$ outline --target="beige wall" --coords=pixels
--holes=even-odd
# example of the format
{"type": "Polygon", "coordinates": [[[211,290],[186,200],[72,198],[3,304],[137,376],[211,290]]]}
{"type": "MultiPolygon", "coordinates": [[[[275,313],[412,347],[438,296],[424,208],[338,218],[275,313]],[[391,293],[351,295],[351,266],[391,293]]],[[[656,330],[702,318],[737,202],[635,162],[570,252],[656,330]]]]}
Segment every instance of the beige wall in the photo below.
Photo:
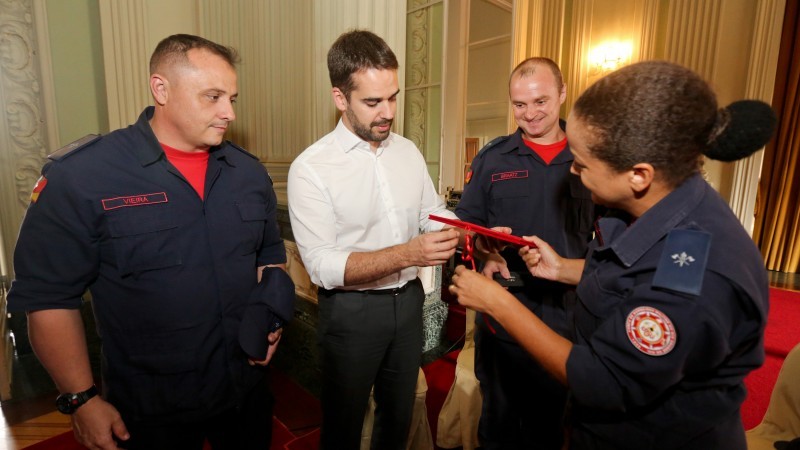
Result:
{"type": "MultiPolygon", "coordinates": [[[[242,0],[234,6],[221,0],[143,0],[134,2],[121,0],[28,0],[22,4],[40,5],[47,42],[39,56],[46,76],[41,81],[45,113],[46,139],[37,151],[25,155],[24,168],[14,172],[13,192],[6,192],[5,198],[23,199],[38,176],[36,169],[50,150],[88,133],[103,132],[131,123],[149,101],[146,60],[159,39],[176,32],[197,33],[240,48],[245,52],[241,71],[243,106],[234,137],[268,163],[280,180],[293,157],[332,127],[336,119],[324,62],[328,46],[339,33],[351,27],[369,27],[386,38],[404,64],[405,54],[405,2],[397,0],[300,0],[290,3],[279,0],[242,0]]],[[[490,138],[501,133],[497,111],[502,104],[509,122],[505,79],[511,66],[527,56],[544,55],[557,59],[564,71],[570,92],[564,115],[575,97],[601,74],[593,72],[586,61],[591,50],[608,39],[632,41],[631,61],[661,57],[688,65],[712,81],[723,102],[746,97],[770,100],[783,0],[515,0],[511,30],[512,63],[501,62],[505,47],[490,40],[501,34],[505,18],[480,9],[487,5],[483,0],[446,0],[442,35],[446,38],[443,115],[441,186],[460,186],[462,171],[460,156],[465,124],[473,118],[471,133],[490,138]],[[463,47],[476,40],[497,44],[498,51],[481,54],[486,47],[479,46],[470,62],[463,47]],[[484,59],[468,84],[458,75],[484,59]],[[467,97],[475,114],[489,115],[465,117],[467,97]],[[478,22],[463,10],[474,3],[478,22]],[[449,47],[461,38],[462,50],[449,47]]],[[[760,154],[751,162],[728,165],[712,162],[706,165],[709,180],[746,216],[752,208],[760,162],[760,154]]],[[[12,228],[24,210],[17,201],[15,219],[5,221],[12,228]]],[[[1,156],[20,166],[20,158],[9,153],[1,156]]],[[[402,121],[398,119],[397,130],[402,132],[402,121]]],[[[13,241],[6,240],[7,254],[13,241]]]]}
{"type": "MultiPolygon", "coordinates": [[[[682,64],[696,71],[710,82],[719,96],[721,106],[741,98],[755,98],[771,102],[785,0],[515,0],[515,29],[514,62],[536,55],[552,56],[561,66],[569,89],[564,111],[565,116],[580,93],[603,74],[589,63],[589,58],[597,48],[608,42],[621,42],[630,44],[630,56],[622,57],[621,64],[650,59],[664,59],[682,64]]],[[[760,152],[746,160],[731,164],[709,161],[705,166],[707,178],[729,203],[746,228],[751,230],[761,157],[760,152]]]]}
{"type": "Polygon", "coordinates": [[[47,0],[46,4],[51,63],[56,103],[56,113],[59,145],[64,145],[90,133],[103,133],[108,131],[108,127],[103,68],[102,43],[100,33],[99,11],[96,0],[47,0]]]}
{"type": "MultiPolygon", "coordinates": [[[[146,86],[146,66],[142,63],[159,39],[174,32],[198,33],[243,48],[245,65],[242,74],[243,104],[251,103],[252,114],[241,114],[231,136],[265,159],[283,165],[333,125],[336,115],[330,103],[324,60],[325,48],[338,33],[352,26],[366,26],[382,33],[396,50],[404,47],[404,42],[396,38],[402,19],[393,25],[388,17],[403,17],[400,1],[365,2],[361,0],[304,0],[290,3],[247,1],[238,2],[235,7],[219,0],[187,0],[126,2],[86,0],[46,0],[57,110],[59,143],[65,143],[90,132],[106,131],[134,121],[141,108],[150,102],[146,86]],[[124,27],[140,27],[141,41],[112,42],[124,27]],[[108,60],[128,51],[113,45],[140,46],[125,65],[108,60]],[[105,30],[105,48],[100,37],[100,21],[114,24],[119,30],[105,30]],[[259,69],[251,73],[247,69],[257,64],[259,69]],[[398,14],[381,13],[392,10],[398,14]]],[[[632,52],[626,63],[647,58],[665,58],[689,65],[712,81],[723,103],[745,96],[755,27],[765,18],[756,14],[761,0],[516,0],[515,5],[516,32],[509,42],[490,42],[493,38],[512,31],[500,9],[482,0],[470,0],[469,42],[490,41],[469,50],[468,65],[466,135],[490,138],[505,132],[498,126],[503,115],[510,124],[504,80],[510,67],[527,55],[542,54],[559,59],[570,89],[563,116],[582,90],[603,75],[585,63],[592,49],[608,41],[630,42],[632,52]],[[529,9],[525,31],[518,26],[523,5],[529,9]],[[513,62],[504,60],[513,45],[513,62]],[[562,22],[555,27],[554,14],[562,22]]],[[[709,181],[727,198],[734,196],[735,172],[732,166],[711,161],[705,166],[709,181]]],[[[443,145],[442,165],[443,185],[459,184],[446,174],[459,174],[457,150],[443,145]]]]}

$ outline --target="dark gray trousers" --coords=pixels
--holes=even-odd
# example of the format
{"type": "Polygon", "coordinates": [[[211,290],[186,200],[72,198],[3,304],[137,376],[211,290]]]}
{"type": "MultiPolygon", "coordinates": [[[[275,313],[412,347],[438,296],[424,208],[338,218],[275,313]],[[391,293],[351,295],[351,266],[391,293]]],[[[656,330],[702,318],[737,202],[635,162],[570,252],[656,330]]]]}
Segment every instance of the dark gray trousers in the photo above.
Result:
{"type": "Polygon", "coordinates": [[[374,397],[377,405],[371,447],[379,450],[404,449],[409,432],[422,347],[422,309],[424,294],[420,281],[416,279],[407,284],[400,292],[352,292],[319,290],[319,323],[318,329],[321,354],[322,386],[321,399],[323,418],[320,449],[333,450],[359,450],[363,423],[371,390],[374,385],[374,397]]]}

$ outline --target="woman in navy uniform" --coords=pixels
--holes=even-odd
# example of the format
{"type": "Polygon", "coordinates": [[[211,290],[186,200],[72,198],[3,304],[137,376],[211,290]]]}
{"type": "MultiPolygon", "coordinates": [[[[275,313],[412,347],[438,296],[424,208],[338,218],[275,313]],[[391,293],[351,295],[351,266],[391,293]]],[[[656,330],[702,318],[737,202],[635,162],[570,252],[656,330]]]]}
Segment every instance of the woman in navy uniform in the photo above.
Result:
{"type": "Polygon", "coordinates": [[[536,246],[519,250],[533,276],[577,285],[574,344],[547,327],[498,284],[460,266],[450,288],[462,304],[493,316],[535,359],[570,390],[569,447],[577,449],[746,449],[739,408],[746,395],[743,378],[764,361],[763,336],[768,307],[768,282],[761,255],[724,200],[701,178],[701,155],[724,161],[738,160],[761,148],[771,135],[776,121],[770,106],[756,101],[739,101],[719,110],[710,86],[689,69],[667,62],[642,62],[614,72],[587,89],[575,103],[566,131],[575,160],[572,169],[591,192],[594,202],[610,207],[608,215],[600,220],[586,260],[558,256],[547,243],[536,237],[529,238],[536,246]]]}

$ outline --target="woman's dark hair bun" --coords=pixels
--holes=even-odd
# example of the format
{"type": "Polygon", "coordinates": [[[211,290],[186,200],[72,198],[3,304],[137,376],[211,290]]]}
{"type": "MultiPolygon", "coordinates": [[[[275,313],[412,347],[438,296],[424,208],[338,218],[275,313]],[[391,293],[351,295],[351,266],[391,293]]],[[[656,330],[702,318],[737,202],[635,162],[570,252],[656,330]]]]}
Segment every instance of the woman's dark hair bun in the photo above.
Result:
{"type": "Polygon", "coordinates": [[[776,114],[768,104],[757,100],[742,100],[734,102],[718,112],[716,125],[704,154],[712,159],[728,162],[735,161],[749,156],[762,147],[770,140],[775,130],[777,122],[776,114]]]}

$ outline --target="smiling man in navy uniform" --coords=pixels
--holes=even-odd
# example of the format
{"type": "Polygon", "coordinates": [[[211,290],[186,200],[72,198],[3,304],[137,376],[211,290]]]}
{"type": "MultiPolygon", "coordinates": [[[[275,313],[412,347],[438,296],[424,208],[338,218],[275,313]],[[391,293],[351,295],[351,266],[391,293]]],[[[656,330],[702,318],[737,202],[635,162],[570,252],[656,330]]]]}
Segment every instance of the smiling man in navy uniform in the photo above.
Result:
{"type": "MultiPolygon", "coordinates": [[[[481,150],[472,163],[461,199],[455,211],[460,219],[488,227],[509,227],[514,235],[538,235],[562,252],[576,258],[584,256],[590,239],[595,212],[590,193],[570,171],[573,160],[559,116],[560,108],[567,96],[560,68],[549,58],[536,57],[520,62],[509,78],[509,95],[518,129],[515,133],[494,139],[481,150]]],[[[561,424],[566,398],[566,389],[546,374],[494,319],[487,315],[478,317],[476,332],[476,351],[475,370],[484,397],[479,427],[479,440],[483,449],[561,449],[563,432],[561,424]]],[[[567,304],[572,294],[565,285],[533,278],[514,248],[501,252],[503,258],[488,261],[483,268],[484,275],[498,273],[507,279],[514,270],[519,285],[508,288],[522,303],[563,336],[570,336],[567,304]]]]}
{"type": "Polygon", "coordinates": [[[272,398],[268,387],[266,367],[278,344],[281,322],[290,319],[291,308],[262,306],[271,301],[292,302],[291,281],[281,269],[287,260],[276,220],[276,198],[267,172],[256,158],[222,137],[235,116],[233,104],[238,96],[235,51],[194,35],[172,35],[159,43],[150,61],[150,89],[156,105],[145,109],[135,124],[101,137],[90,137],[51,155],[34,190],[15,251],[15,278],[8,299],[8,310],[28,312],[31,345],[60,390],[59,409],[71,415],[75,436],[89,448],[201,449],[206,439],[216,449],[269,448],[272,398]],[[103,347],[103,395],[98,397],[89,362],[79,310],[85,290],[89,289],[103,347]],[[239,329],[245,310],[261,311],[262,316],[239,329]],[[252,343],[253,328],[261,331],[260,342],[252,343]]]}

